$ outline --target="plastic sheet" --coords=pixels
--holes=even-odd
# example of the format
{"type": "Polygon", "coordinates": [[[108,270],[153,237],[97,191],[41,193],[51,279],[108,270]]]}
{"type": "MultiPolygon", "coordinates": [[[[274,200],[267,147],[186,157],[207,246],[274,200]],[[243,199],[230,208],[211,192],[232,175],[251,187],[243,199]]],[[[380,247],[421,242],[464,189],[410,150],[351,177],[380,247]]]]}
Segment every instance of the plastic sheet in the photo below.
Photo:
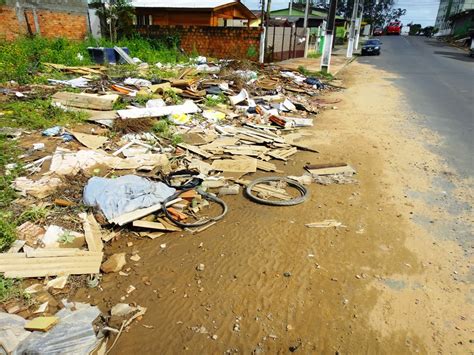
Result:
{"type": "Polygon", "coordinates": [[[84,203],[89,206],[94,206],[99,207],[109,221],[114,218],[125,213],[134,211],[138,209],[152,206],[162,202],[167,198],[173,195],[176,190],[167,186],[166,184],[159,182],[153,182],[141,177],[133,175],[127,175],[114,179],[95,177],[90,179],[84,189],[84,203]]]}
{"type": "Polygon", "coordinates": [[[96,318],[101,314],[97,307],[83,304],[81,308],[77,310],[73,310],[66,308],[59,311],[56,315],[59,319],[59,323],[47,332],[32,332],[26,339],[22,341],[14,352],[14,354],[67,354],[88,355],[98,344],[99,340],[96,335],[92,324],[96,318]]]}

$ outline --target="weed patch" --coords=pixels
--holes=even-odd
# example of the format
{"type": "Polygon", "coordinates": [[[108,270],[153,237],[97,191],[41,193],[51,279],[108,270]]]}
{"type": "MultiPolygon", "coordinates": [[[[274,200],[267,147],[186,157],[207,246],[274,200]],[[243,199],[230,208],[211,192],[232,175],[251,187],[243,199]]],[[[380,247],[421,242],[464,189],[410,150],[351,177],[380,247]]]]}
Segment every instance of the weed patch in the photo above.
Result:
{"type": "Polygon", "coordinates": [[[29,301],[29,295],[23,291],[20,285],[20,280],[16,279],[7,279],[0,275],[0,303],[2,303],[12,299],[21,299],[24,301],[29,301]]]}
{"type": "Polygon", "coordinates": [[[85,114],[81,112],[71,111],[64,111],[63,109],[53,106],[50,99],[33,99],[35,100],[23,101],[17,101],[8,103],[3,106],[4,111],[4,115],[0,116],[0,126],[7,127],[11,127],[31,129],[42,129],[51,127],[57,125],[66,125],[83,122],[86,118],[85,114]]]}
{"type": "Polygon", "coordinates": [[[299,66],[298,69],[299,72],[303,75],[307,77],[311,77],[328,80],[333,80],[334,78],[332,74],[323,72],[321,71],[312,71],[308,70],[304,67],[303,66],[299,66]]]}

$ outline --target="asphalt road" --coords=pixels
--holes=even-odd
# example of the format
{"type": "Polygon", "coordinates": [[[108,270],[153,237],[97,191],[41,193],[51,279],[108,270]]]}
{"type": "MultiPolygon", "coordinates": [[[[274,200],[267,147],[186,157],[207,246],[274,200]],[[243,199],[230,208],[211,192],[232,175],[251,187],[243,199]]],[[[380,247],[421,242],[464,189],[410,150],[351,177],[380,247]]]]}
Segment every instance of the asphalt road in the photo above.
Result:
{"type": "Polygon", "coordinates": [[[373,64],[382,69],[398,74],[399,78],[395,82],[403,91],[409,102],[410,110],[415,112],[418,117],[422,117],[421,124],[438,133],[444,142],[435,148],[459,174],[464,177],[474,176],[474,58],[470,58],[466,52],[433,39],[422,37],[392,36],[380,37],[382,44],[382,54],[378,56],[366,56],[358,58],[360,62],[373,64]]]}

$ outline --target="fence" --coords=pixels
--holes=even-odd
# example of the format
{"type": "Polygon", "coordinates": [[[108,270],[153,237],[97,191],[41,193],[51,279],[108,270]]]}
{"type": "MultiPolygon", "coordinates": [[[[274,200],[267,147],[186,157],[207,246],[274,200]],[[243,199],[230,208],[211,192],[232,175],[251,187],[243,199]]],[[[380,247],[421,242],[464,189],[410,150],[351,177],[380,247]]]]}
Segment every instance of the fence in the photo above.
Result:
{"type": "Polygon", "coordinates": [[[296,27],[279,27],[273,26],[268,29],[267,43],[266,44],[267,48],[265,60],[267,62],[283,61],[292,58],[304,57],[305,52],[306,38],[305,29],[296,27]]]}

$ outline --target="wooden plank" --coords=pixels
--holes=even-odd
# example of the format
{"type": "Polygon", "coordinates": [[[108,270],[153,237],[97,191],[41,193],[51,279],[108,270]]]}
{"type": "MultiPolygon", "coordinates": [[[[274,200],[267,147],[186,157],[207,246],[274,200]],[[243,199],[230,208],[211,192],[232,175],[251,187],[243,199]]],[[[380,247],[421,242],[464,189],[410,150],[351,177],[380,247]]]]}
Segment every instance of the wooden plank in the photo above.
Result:
{"type": "Polygon", "coordinates": [[[57,257],[83,256],[92,256],[101,257],[103,252],[92,251],[88,251],[75,248],[52,248],[36,249],[28,247],[27,249],[25,246],[25,251],[26,257],[31,258],[57,257]]]}
{"type": "MultiPolygon", "coordinates": [[[[158,204],[156,205],[141,209],[126,213],[115,218],[110,221],[110,223],[118,224],[118,225],[122,226],[126,224],[144,217],[153,213],[161,209],[163,204],[158,204]]],[[[180,198],[167,202],[166,206],[170,206],[178,202],[180,202],[183,200],[180,198]]]]}
{"type": "Polygon", "coordinates": [[[80,213],[79,217],[83,219],[83,226],[85,237],[88,247],[89,251],[95,251],[99,252],[103,250],[104,245],[103,244],[101,228],[100,226],[92,214],[80,213]]]}
{"type": "Polygon", "coordinates": [[[62,92],[58,92],[52,96],[53,101],[60,103],[66,106],[70,106],[80,108],[105,111],[112,110],[114,104],[118,99],[120,95],[114,94],[100,95],[94,94],[80,93],[62,92]]]}
{"type": "Polygon", "coordinates": [[[212,169],[215,170],[227,172],[244,173],[256,172],[257,164],[256,160],[246,159],[241,159],[237,160],[233,159],[224,159],[220,160],[214,160],[212,164],[212,169]]]}
{"type": "Polygon", "coordinates": [[[207,159],[210,159],[212,156],[212,154],[208,153],[196,146],[190,145],[185,143],[181,143],[177,145],[183,149],[189,151],[193,153],[201,156],[207,159]]]}
{"type": "Polygon", "coordinates": [[[90,263],[94,262],[101,261],[102,257],[102,253],[95,255],[76,256],[52,257],[41,257],[1,259],[0,264],[0,272],[3,272],[5,270],[11,270],[11,268],[23,267],[28,268],[33,266],[35,267],[39,267],[42,265],[62,265],[73,264],[77,263],[79,265],[82,263],[90,263]]]}
{"type": "Polygon", "coordinates": [[[26,258],[26,254],[24,253],[0,253],[0,264],[1,264],[3,260],[20,259],[22,259],[26,258]]]}
{"type": "Polygon", "coordinates": [[[4,278],[19,278],[42,277],[56,276],[71,275],[79,275],[96,274],[100,272],[100,262],[98,266],[94,265],[95,266],[78,267],[55,269],[53,267],[49,270],[27,270],[9,271],[4,273],[4,278]]]}

